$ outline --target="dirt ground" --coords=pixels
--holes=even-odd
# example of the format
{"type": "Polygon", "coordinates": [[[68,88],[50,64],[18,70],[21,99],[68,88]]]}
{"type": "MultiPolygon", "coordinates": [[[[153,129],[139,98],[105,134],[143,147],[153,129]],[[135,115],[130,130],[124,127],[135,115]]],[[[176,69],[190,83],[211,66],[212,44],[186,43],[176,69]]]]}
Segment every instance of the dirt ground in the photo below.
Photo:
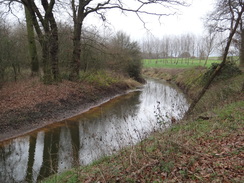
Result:
{"type": "Polygon", "coordinates": [[[23,134],[28,132],[45,126],[52,123],[71,117],[84,111],[108,99],[125,92],[130,87],[124,83],[118,83],[108,87],[98,87],[83,82],[81,83],[73,82],[65,80],[57,85],[45,85],[37,78],[33,78],[27,80],[5,84],[1,90],[0,88],[0,142],[23,134]]]}

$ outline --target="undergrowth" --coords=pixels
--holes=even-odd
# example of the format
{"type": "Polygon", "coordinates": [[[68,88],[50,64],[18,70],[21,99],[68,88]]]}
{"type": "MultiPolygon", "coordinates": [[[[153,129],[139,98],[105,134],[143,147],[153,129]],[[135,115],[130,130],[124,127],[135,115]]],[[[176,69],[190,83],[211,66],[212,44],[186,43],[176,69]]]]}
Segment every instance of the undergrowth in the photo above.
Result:
{"type": "MultiPolygon", "coordinates": [[[[225,80],[230,78],[241,74],[242,72],[236,64],[235,62],[227,61],[223,67],[220,72],[216,77],[214,80],[214,82],[220,81],[221,80],[225,80]]],[[[212,63],[211,67],[207,70],[207,72],[203,75],[202,80],[202,84],[204,85],[205,83],[216,69],[220,64],[218,63],[212,63]]]]}
{"type": "Polygon", "coordinates": [[[103,71],[101,70],[102,71],[97,71],[91,72],[93,71],[87,72],[80,72],[80,80],[89,83],[102,87],[105,86],[109,86],[114,83],[121,81],[121,76],[117,75],[113,74],[115,73],[103,71]]]}

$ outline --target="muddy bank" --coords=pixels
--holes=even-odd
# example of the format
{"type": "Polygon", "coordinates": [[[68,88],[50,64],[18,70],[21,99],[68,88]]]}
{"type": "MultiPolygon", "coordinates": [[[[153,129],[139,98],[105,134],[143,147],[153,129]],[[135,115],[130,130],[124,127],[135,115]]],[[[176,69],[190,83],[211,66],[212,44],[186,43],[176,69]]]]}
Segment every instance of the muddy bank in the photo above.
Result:
{"type": "Polygon", "coordinates": [[[0,111],[0,142],[24,134],[28,132],[65,119],[81,113],[92,107],[97,105],[118,95],[123,94],[131,88],[132,86],[125,82],[120,82],[104,87],[93,86],[83,83],[63,83],[58,86],[51,86],[39,87],[40,82],[38,85],[38,89],[36,89],[37,86],[31,86],[27,83],[25,83],[27,89],[20,90],[17,85],[16,88],[11,88],[9,92],[2,90],[0,92],[0,98],[1,102],[0,111]],[[23,100],[23,95],[27,95],[29,97],[23,100]],[[30,90],[34,95],[27,94],[30,90]],[[33,99],[37,96],[38,100],[33,99]],[[46,93],[45,96],[41,92],[46,93]]]}

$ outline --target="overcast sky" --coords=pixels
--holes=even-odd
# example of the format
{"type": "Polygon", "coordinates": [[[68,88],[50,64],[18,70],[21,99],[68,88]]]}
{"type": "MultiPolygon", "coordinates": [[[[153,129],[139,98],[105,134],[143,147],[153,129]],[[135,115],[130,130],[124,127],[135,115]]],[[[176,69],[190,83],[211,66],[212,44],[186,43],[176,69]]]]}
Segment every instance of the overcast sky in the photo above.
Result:
{"type": "MultiPolygon", "coordinates": [[[[161,38],[165,35],[176,35],[188,33],[192,33],[198,35],[202,35],[204,30],[203,22],[202,18],[204,18],[207,13],[212,10],[215,0],[188,0],[186,1],[191,2],[191,6],[189,7],[180,8],[181,15],[165,16],[161,18],[160,23],[157,16],[147,16],[142,18],[146,23],[146,28],[149,30],[146,30],[143,24],[139,19],[134,13],[127,13],[127,16],[123,15],[118,11],[113,10],[109,10],[106,15],[107,21],[111,24],[105,24],[110,26],[111,32],[123,31],[124,32],[131,36],[132,39],[138,41],[147,36],[149,32],[156,37],[161,38]]],[[[90,26],[94,26],[100,30],[104,32],[104,27],[102,21],[95,18],[89,15],[85,20],[84,27],[90,26]]],[[[129,5],[132,1],[127,0],[129,5]]],[[[167,9],[161,11],[166,13],[167,9]]],[[[23,16],[23,12],[21,12],[20,17],[23,16]]],[[[72,19],[69,19],[69,23],[72,22],[72,19]]],[[[154,7],[156,11],[159,7],[154,7]]],[[[63,19],[62,17],[59,19],[63,19]]]]}
{"type": "MultiPolygon", "coordinates": [[[[158,37],[162,37],[165,35],[175,35],[187,33],[193,33],[197,35],[203,34],[204,27],[202,18],[206,15],[206,13],[210,11],[213,7],[214,0],[192,0],[192,6],[188,7],[181,8],[181,15],[176,15],[168,17],[161,17],[161,25],[157,17],[145,18],[146,26],[154,36],[158,37]]],[[[117,31],[121,30],[125,32],[130,35],[132,39],[136,40],[140,40],[141,38],[146,36],[148,31],[144,27],[136,15],[131,14],[131,13],[126,16],[122,15],[117,11],[112,11],[107,14],[108,20],[111,24],[113,31],[117,31]]],[[[91,17],[86,20],[86,26],[90,24],[88,22],[95,22],[91,21],[91,17]]],[[[98,23],[97,26],[101,26],[98,23]]]]}

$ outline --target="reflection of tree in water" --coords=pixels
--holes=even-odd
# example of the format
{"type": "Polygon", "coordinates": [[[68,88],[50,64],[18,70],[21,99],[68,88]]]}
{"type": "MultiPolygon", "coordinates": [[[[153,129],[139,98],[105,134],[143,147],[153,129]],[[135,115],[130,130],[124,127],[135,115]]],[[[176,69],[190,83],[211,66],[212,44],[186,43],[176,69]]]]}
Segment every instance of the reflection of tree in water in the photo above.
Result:
{"type": "Polygon", "coordinates": [[[59,157],[58,164],[58,172],[63,172],[61,171],[67,170],[73,167],[73,165],[78,165],[78,151],[79,145],[78,147],[79,141],[79,128],[77,127],[72,129],[67,126],[63,126],[65,127],[61,127],[60,139],[59,146],[58,159],[59,157]]]}
{"type": "Polygon", "coordinates": [[[45,134],[44,142],[43,159],[43,163],[41,168],[40,173],[38,177],[38,180],[40,180],[51,175],[52,174],[56,173],[58,169],[58,152],[59,148],[60,132],[60,128],[57,128],[45,134]]]}
{"type": "Polygon", "coordinates": [[[73,163],[74,165],[78,165],[79,163],[79,155],[78,151],[79,153],[80,144],[80,140],[79,133],[80,135],[78,123],[71,129],[72,128],[68,129],[71,131],[71,141],[72,145],[73,159],[73,163]]]}
{"type": "Polygon", "coordinates": [[[22,137],[18,139],[13,140],[11,144],[6,145],[5,147],[1,147],[0,166],[0,182],[20,182],[25,180],[26,173],[27,169],[28,157],[28,151],[25,150],[28,149],[29,145],[29,136],[25,136],[27,137],[22,137]]]}
{"type": "Polygon", "coordinates": [[[28,149],[29,155],[27,167],[27,172],[26,181],[31,182],[33,181],[33,168],[35,157],[35,152],[36,144],[37,134],[32,135],[34,136],[30,136],[30,138],[29,151],[28,149]]]}

